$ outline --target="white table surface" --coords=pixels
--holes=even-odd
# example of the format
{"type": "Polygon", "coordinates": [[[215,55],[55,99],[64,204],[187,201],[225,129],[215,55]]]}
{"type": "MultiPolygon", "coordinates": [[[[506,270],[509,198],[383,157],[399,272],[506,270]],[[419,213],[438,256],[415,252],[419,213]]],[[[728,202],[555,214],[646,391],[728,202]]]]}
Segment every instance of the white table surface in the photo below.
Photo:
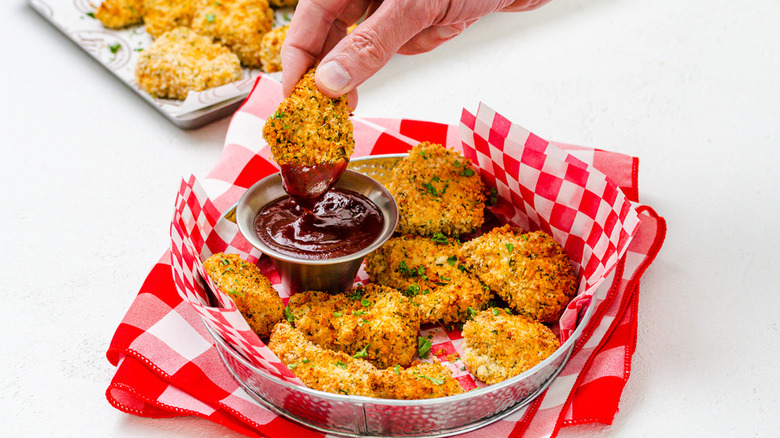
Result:
{"type": "MultiPolygon", "coordinates": [[[[555,0],[537,12],[489,16],[432,54],[396,58],[360,89],[359,116],[407,117],[457,124],[462,106],[474,111],[480,100],[546,139],[614,150],[640,157],[640,198],[668,220],[668,236],[659,256],[644,276],[639,303],[639,337],[630,377],[613,425],[565,429],[563,436],[655,437],[660,436],[780,436],[780,317],[780,233],[780,1],[555,0]]],[[[229,118],[186,132],[172,125],[20,0],[0,1],[2,48],[0,181],[3,187],[0,244],[4,314],[0,321],[0,436],[177,437],[237,436],[227,429],[196,418],[144,419],[121,413],[108,404],[103,394],[115,371],[104,356],[112,335],[148,272],[168,245],[168,227],[180,178],[191,173],[204,176],[219,157],[229,118]]]]}

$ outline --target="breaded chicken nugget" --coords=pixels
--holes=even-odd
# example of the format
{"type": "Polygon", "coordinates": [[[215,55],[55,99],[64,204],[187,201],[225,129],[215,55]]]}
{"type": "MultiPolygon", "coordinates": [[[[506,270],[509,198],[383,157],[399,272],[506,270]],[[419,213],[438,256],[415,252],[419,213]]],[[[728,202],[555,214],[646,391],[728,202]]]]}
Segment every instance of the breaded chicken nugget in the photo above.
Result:
{"type": "Polygon", "coordinates": [[[196,10],[191,22],[191,28],[201,35],[210,37],[216,42],[228,47],[231,51],[237,55],[243,65],[250,67],[260,67],[261,42],[265,34],[272,29],[274,20],[273,12],[266,0],[223,0],[215,1],[211,0],[206,2],[196,10]]]}
{"type": "Polygon", "coordinates": [[[288,302],[289,309],[293,316],[295,328],[301,331],[308,339],[322,347],[346,353],[354,357],[365,359],[379,368],[385,368],[397,365],[405,366],[411,363],[417,348],[417,337],[420,326],[419,316],[416,309],[408,299],[395,289],[378,285],[368,285],[355,288],[349,292],[332,295],[321,292],[306,292],[294,294],[288,302]]]}
{"type": "Polygon", "coordinates": [[[231,296],[236,305],[252,329],[261,337],[269,336],[274,325],[284,319],[284,307],[283,302],[268,280],[254,264],[245,261],[236,254],[215,253],[203,263],[207,274],[221,291],[231,296]]]}
{"type": "Polygon", "coordinates": [[[377,391],[379,398],[412,400],[415,399],[427,399],[443,397],[463,393],[463,389],[447,367],[438,362],[430,363],[417,362],[410,367],[405,369],[398,367],[390,368],[380,372],[380,380],[377,391]]]}
{"type": "Polygon", "coordinates": [[[204,0],[144,0],[144,20],[146,32],[150,34],[154,39],[168,31],[181,26],[190,27],[192,18],[197,8],[204,0]]]}
{"type": "Polygon", "coordinates": [[[484,222],[485,188],[480,178],[472,168],[471,162],[455,151],[434,143],[424,142],[414,147],[410,152],[394,169],[388,188],[399,206],[399,222],[397,231],[406,234],[432,235],[436,233],[456,236],[477,230],[484,222]]]}
{"type": "Polygon", "coordinates": [[[135,66],[135,79],[139,86],[153,96],[162,98],[185,99],[190,91],[199,91],[226,84],[239,79],[241,75],[240,63],[237,57],[226,48],[213,43],[206,37],[198,35],[193,31],[184,27],[179,27],[163,34],[141,53],[135,66]]]}
{"type": "Polygon", "coordinates": [[[465,324],[462,332],[464,339],[462,345],[463,353],[461,357],[468,370],[478,378],[488,384],[494,384],[515,376],[531,368],[551,355],[560,345],[559,340],[549,328],[522,315],[508,314],[505,310],[494,307],[478,313],[465,324]]]}
{"type": "Polygon", "coordinates": [[[264,35],[261,42],[260,55],[261,66],[264,71],[269,73],[282,71],[281,55],[280,57],[281,48],[285,39],[289,25],[285,25],[273,29],[264,35]]]}
{"type": "Polygon", "coordinates": [[[472,312],[485,308],[490,298],[490,291],[480,283],[476,277],[466,272],[460,264],[457,256],[460,244],[454,239],[437,233],[433,238],[408,235],[391,238],[381,247],[367,256],[365,268],[373,282],[396,288],[406,295],[411,297],[420,314],[421,322],[426,323],[440,322],[446,324],[465,321],[471,308],[472,312]]]}
{"type": "Polygon", "coordinates": [[[378,397],[377,390],[379,382],[379,376],[376,368],[368,362],[362,359],[356,359],[345,353],[332,351],[321,347],[306,339],[303,333],[296,329],[286,322],[281,322],[274,327],[268,346],[285,365],[309,388],[334,393],[378,397]]]}
{"type": "Polygon", "coordinates": [[[282,102],[275,113],[268,120],[263,129],[263,136],[270,146],[273,158],[279,165],[292,164],[311,166],[316,164],[346,162],[354,151],[353,126],[349,119],[350,111],[345,96],[333,99],[321,94],[314,81],[314,69],[310,69],[296,85],[291,95],[282,102]]]}
{"type": "Polygon", "coordinates": [[[95,16],[105,27],[115,29],[121,28],[142,23],[144,12],[144,0],[104,0],[99,6],[95,12],[95,16]]]}
{"type": "Polygon", "coordinates": [[[570,300],[577,293],[577,280],[569,259],[561,246],[549,235],[541,231],[524,233],[517,227],[505,225],[463,244],[461,251],[461,257],[468,270],[474,273],[516,311],[540,322],[549,323],[557,320],[570,300]]]}

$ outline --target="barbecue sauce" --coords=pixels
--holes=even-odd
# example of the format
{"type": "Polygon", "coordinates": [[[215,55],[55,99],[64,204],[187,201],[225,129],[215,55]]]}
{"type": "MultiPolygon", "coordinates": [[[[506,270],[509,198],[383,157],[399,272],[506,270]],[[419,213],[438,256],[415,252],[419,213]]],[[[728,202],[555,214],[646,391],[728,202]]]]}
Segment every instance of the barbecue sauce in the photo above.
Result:
{"type": "Polygon", "coordinates": [[[347,189],[333,188],[313,202],[292,196],[283,196],[271,202],[262,209],[255,218],[255,231],[262,242],[280,253],[301,259],[329,259],[348,255],[364,249],[374,242],[381,233],[384,221],[380,210],[370,199],[356,192],[347,189]]]}

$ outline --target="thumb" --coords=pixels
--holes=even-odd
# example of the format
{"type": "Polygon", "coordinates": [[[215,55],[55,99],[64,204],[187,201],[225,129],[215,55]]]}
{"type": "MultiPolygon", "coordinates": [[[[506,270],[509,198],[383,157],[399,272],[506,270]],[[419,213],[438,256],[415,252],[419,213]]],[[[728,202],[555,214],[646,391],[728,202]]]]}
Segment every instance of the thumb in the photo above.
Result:
{"type": "Polygon", "coordinates": [[[384,1],[376,11],[337,44],[320,62],[315,74],[315,81],[322,92],[331,97],[338,97],[354,89],[382,68],[397,51],[416,34],[429,26],[433,20],[430,8],[414,6],[425,2],[400,2],[409,4],[401,6],[392,1],[384,1]],[[415,8],[419,11],[409,11],[415,8]]]}

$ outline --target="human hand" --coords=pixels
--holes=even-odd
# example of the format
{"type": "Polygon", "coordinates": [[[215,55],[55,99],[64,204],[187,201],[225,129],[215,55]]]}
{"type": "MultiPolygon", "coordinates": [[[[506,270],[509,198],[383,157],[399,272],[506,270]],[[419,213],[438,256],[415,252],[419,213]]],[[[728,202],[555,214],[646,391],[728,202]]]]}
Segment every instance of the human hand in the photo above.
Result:
{"type": "Polygon", "coordinates": [[[357,102],[356,88],[383,67],[395,53],[409,55],[427,52],[455,37],[480,18],[497,11],[522,11],[536,8],[550,0],[301,0],[296,9],[281,52],[283,68],[283,93],[288,95],[307,69],[319,61],[315,77],[318,88],[327,96],[338,97],[347,93],[353,109],[357,102]],[[365,13],[366,19],[347,35],[347,28],[358,21],[365,13]]]}

